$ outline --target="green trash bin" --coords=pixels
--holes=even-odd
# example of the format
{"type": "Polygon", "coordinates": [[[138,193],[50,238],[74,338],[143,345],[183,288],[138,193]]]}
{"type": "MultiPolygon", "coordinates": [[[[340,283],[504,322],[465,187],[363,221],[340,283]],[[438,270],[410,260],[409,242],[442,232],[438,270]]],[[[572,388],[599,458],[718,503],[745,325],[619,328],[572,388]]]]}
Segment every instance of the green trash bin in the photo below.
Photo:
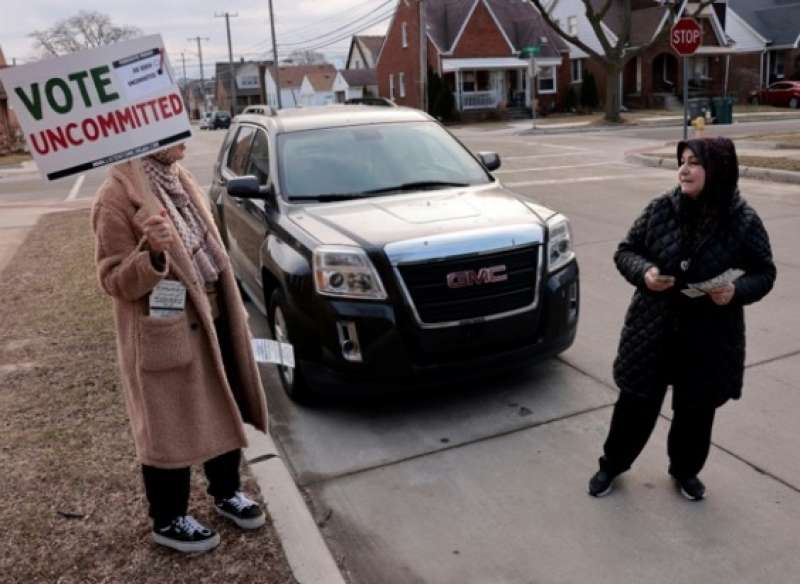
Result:
{"type": "Polygon", "coordinates": [[[711,108],[713,120],[715,124],[733,124],[733,105],[734,101],[732,97],[717,97],[712,99],[711,108]]]}

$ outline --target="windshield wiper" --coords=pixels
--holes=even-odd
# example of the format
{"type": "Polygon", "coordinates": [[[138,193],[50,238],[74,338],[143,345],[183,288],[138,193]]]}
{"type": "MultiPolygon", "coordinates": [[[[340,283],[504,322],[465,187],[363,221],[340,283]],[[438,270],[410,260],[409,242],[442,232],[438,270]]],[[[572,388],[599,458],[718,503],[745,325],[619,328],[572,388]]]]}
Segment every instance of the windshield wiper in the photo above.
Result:
{"type": "Polygon", "coordinates": [[[341,201],[361,198],[362,193],[331,193],[329,194],[325,194],[302,196],[289,196],[289,202],[314,202],[337,201],[341,201]]]}
{"type": "Polygon", "coordinates": [[[365,191],[364,194],[376,194],[400,191],[416,190],[420,189],[442,187],[462,187],[469,186],[470,183],[442,181],[419,181],[415,182],[409,182],[394,186],[365,191]]]}

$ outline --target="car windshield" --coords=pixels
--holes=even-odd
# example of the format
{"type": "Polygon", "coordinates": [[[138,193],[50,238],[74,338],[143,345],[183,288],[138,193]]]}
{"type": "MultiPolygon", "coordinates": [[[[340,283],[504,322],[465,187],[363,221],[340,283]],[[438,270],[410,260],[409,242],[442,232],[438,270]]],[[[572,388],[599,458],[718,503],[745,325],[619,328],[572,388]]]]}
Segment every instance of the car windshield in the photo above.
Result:
{"type": "Polygon", "coordinates": [[[281,190],[289,200],[336,200],[374,196],[381,194],[427,189],[484,184],[492,181],[491,175],[452,136],[435,122],[422,122],[355,126],[295,132],[280,135],[278,139],[278,155],[281,190]]]}

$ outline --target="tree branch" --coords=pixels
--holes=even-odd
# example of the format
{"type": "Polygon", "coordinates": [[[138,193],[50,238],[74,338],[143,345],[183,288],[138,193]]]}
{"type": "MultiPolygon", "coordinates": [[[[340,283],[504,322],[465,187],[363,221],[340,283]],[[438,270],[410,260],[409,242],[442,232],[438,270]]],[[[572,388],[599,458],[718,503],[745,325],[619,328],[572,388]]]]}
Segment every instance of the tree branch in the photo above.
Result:
{"type": "MultiPolygon", "coordinates": [[[[557,34],[567,42],[577,47],[588,54],[592,57],[604,62],[607,61],[607,57],[600,53],[590,47],[576,36],[569,35],[558,26],[546,10],[542,4],[542,0],[529,0],[539,12],[547,25],[557,34]]],[[[583,1],[588,3],[588,0],[583,1]]],[[[600,44],[603,44],[602,39],[600,44]]]]}

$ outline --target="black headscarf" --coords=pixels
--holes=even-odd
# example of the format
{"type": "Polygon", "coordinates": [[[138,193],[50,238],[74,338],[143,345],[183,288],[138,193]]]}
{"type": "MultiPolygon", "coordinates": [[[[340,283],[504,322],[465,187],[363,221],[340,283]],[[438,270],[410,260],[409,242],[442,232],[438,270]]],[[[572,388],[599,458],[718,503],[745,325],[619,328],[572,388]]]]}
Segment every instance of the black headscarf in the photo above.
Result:
{"type": "Polygon", "coordinates": [[[734,144],[730,139],[721,137],[686,140],[679,142],[677,148],[678,165],[682,164],[682,156],[684,149],[688,147],[695,155],[705,170],[705,186],[697,198],[682,195],[680,208],[683,253],[690,254],[703,238],[703,234],[709,233],[725,214],[738,195],[738,180],[739,176],[738,161],[734,144]]]}

